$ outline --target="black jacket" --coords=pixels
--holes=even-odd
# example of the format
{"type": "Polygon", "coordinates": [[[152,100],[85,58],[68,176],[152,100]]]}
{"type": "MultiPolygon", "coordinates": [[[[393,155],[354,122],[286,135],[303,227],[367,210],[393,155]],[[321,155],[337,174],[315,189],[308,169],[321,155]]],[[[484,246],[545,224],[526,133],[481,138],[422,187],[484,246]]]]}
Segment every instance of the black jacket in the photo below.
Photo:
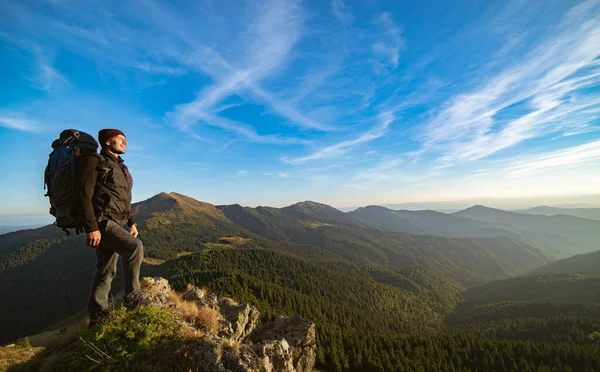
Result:
{"type": "Polygon", "coordinates": [[[132,178],[121,157],[116,157],[103,150],[97,155],[87,156],[84,161],[81,177],[81,190],[79,203],[83,226],[86,232],[98,231],[98,222],[103,219],[110,219],[121,225],[127,224],[131,226],[135,223],[131,211],[131,192],[133,184],[132,178]]]}

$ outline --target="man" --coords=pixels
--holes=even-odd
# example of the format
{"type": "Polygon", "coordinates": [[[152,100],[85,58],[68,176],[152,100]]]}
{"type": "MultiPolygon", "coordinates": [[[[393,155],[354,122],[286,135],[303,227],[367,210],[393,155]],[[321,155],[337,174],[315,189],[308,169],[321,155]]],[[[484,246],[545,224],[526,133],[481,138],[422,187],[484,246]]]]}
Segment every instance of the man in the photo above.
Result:
{"type": "Polygon", "coordinates": [[[109,311],[108,298],[112,281],[116,273],[119,254],[123,257],[125,288],[124,298],[126,307],[135,307],[135,299],[140,290],[139,279],[140,268],[143,258],[143,244],[137,237],[138,231],[131,213],[131,191],[133,183],[132,178],[120,155],[126,152],[127,141],[124,133],[117,129],[102,129],[97,136],[102,149],[98,156],[89,156],[85,158],[81,177],[82,183],[80,198],[81,213],[84,229],[87,234],[87,245],[96,249],[97,264],[88,303],[88,311],[91,326],[99,323],[109,311]],[[125,224],[129,226],[129,231],[124,229],[125,224]]]}

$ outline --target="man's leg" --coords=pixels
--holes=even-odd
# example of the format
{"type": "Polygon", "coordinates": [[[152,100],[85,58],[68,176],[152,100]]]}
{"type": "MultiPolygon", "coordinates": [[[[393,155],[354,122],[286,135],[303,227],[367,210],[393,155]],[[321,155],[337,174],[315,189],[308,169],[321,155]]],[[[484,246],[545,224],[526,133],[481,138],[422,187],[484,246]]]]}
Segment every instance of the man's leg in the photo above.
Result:
{"type": "Polygon", "coordinates": [[[112,280],[116,274],[117,264],[119,255],[115,252],[111,250],[105,245],[101,244],[96,250],[96,255],[97,259],[95,276],[92,285],[88,302],[88,313],[91,321],[98,321],[108,310],[108,298],[111,287],[112,280]]]}
{"type": "Polygon", "coordinates": [[[108,221],[105,232],[102,236],[101,241],[111,247],[111,249],[123,257],[123,263],[125,286],[124,296],[126,300],[136,295],[140,290],[139,280],[140,268],[144,255],[142,242],[116,223],[112,221],[108,221]]]}

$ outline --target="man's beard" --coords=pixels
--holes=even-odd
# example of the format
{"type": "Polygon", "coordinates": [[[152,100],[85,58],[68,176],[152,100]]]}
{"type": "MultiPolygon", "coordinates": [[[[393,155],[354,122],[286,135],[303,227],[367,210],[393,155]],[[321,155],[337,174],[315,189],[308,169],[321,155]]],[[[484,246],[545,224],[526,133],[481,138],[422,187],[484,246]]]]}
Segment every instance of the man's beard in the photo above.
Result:
{"type": "Polygon", "coordinates": [[[125,150],[122,150],[119,148],[111,146],[110,149],[110,151],[114,153],[119,155],[124,154],[125,154],[125,150]]]}

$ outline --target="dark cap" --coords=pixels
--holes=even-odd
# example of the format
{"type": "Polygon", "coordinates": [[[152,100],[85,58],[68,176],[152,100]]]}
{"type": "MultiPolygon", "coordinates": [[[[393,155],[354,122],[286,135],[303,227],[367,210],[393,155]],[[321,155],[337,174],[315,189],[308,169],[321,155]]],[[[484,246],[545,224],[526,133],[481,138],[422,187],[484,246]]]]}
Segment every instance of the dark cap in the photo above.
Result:
{"type": "Polygon", "coordinates": [[[114,137],[120,135],[124,135],[122,136],[126,137],[124,133],[121,130],[117,129],[103,129],[99,131],[98,135],[98,139],[101,146],[104,147],[106,142],[114,137]]]}

